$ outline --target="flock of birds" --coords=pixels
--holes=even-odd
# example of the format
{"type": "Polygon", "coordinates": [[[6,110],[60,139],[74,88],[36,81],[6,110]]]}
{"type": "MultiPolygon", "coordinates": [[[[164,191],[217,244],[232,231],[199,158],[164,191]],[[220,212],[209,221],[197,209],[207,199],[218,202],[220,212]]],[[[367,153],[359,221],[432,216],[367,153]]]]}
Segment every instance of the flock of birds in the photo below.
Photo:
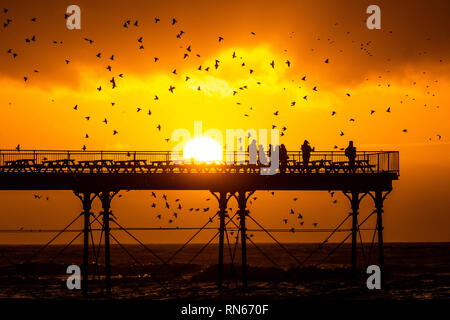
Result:
{"type": "MultiPolygon", "coordinates": [[[[107,59],[105,68],[109,73],[113,73],[113,64],[115,60],[115,55],[113,54],[106,56],[100,51],[95,56],[98,60],[107,59]]],[[[124,73],[118,73],[111,76],[109,83],[111,89],[115,89],[119,87],[118,80],[124,78],[124,73]]],[[[122,22],[122,27],[126,29],[131,28],[140,28],[140,21],[132,19],[128,19],[122,22]]],[[[210,66],[199,65],[197,70],[207,72],[211,69],[218,70],[221,65],[221,60],[215,59],[214,65],[210,66]]],[[[373,55],[371,51],[372,41],[369,41],[360,43],[360,50],[372,58],[373,55]]],[[[231,58],[239,60],[242,67],[248,69],[249,74],[253,74],[254,70],[246,64],[236,52],[233,52],[231,58]]],[[[184,48],[183,59],[187,59],[193,53],[192,44],[187,44],[184,48]]],[[[6,17],[3,27],[6,28],[14,21],[9,16],[7,7],[3,11],[6,17]]],[[[249,88],[247,84],[233,89],[233,96],[238,95],[249,88]]],[[[27,45],[37,41],[38,38],[36,34],[26,36],[24,40],[27,45]]],[[[144,36],[140,36],[136,39],[137,45],[139,50],[144,50],[144,36]]],[[[14,48],[9,48],[7,52],[14,59],[20,58],[19,53],[14,48]]],[[[144,112],[143,107],[136,107],[136,112],[140,112],[144,113],[148,116],[152,116],[152,111],[148,108],[144,112]]],[[[268,63],[268,67],[274,69],[278,68],[277,62],[273,59],[268,63]]],[[[170,26],[174,27],[179,25],[179,21],[173,17],[169,22],[170,26]]],[[[170,93],[175,94],[177,89],[175,85],[170,85],[167,89],[170,93]]],[[[181,39],[186,32],[180,29],[174,37],[181,39]]],[[[82,39],[90,45],[94,44],[95,40],[85,37],[82,39]]],[[[287,125],[282,126],[280,135],[285,136],[287,129],[287,125]]],[[[119,134],[118,128],[112,128],[110,132],[114,136],[119,134]]],[[[283,62],[289,69],[292,64],[291,60],[287,59],[283,62]]],[[[64,41],[58,40],[53,40],[51,44],[62,45],[64,41]]],[[[153,23],[158,24],[162,23],[161,18],[155,17],[153,23]]],[[[104,89],[105,85],[96,86],[96,91],[100,92],[104,89]]],[[[318,85],[312,85],[312,92],[319,92],[318,85]]],[[[92,118],[92,115],[83,115],[84,119],[89,122],[92,118]]],[[[22,79],[26,82],[30,82],[30,75],[25,75],[22,79]]],[[[217,42],[220,43],[224,41],[224,36],[217,36],[217,42]]],[[[335,44],[335,40],[328,38],[326,40],[329,45],[335,44]]],[[[159,123],[154,128],[161,132],[163,125],[159,123]]],[[[374,109],[369,109],[369,115],[372,116],[378,111],[374,109]]],[[[300,79],[303,83],[307,81],[307,75],[302,75],[300,79]]],[[[332,62],[330,58],[325,58],[322,63],[327,64],[332,62]]],[[[192,80],[192,76],[186,74],[185,81],[188,82],[192,80]]],[[[274,117],[278,117],[281,111],[277,110],[272,113],[274,117]]],[[[298,105],[298,101],[293,101],[289,102],[291,107],[298,105]]],[[[386,113],[392,113],[392,107],[388,106],[385,110],[386,113]]],[[[103,122],[106,126],[109,123],[107,117],[103,117],[103,122]]],[[[38,22],[37,17],[33,17],[29,20],[34,23],[38,22]]],[[[308,101],[308,93],[302,97],[302,101],[308,101]]],[[[331,117],[335,117],[338,113],[335,109],[331,113],[331,117]]],[[[405,99],[415,100],[415,98],[406,94],[405,99]]],[[[82,135],[86,139],[90,139],[90,134],[86,133],[82,135]]],[[[154,101],[160,100],[158,94],[154,94],[154,101]]],[[[72,62],[68,58],[63,61],[66,65],[72,62]]],[[[250,112],[244,112],[243,117],[250,117],[250,112]]],[[[345,136],[344,129],[339,132],[340,137],[345,136]]],[[[349,122],[356,122],[355,117],[350,117],[349,122]]],[[[408,128],[403,128],[400,132],[408,133],[408,128]]],[[[156,64],[160,58],[155,56],[153,59],[156,64]]],[[[74,110],[79,110],[79,105],[75,103],[74,110]]],[[[436,133],[437,140],[441,140],[442,136],[436,133]]],[[[177,75],[176,67],[171,73],[177,75]]],[[[351,98],[351,93],[347,92],[346,97],[351,98]]],[[[277,128],[278,124],[272,124],[273,129],[277,128]]],[[[163,138],[166,142],[170,142],[170,138],[163,138]]],[[[82,149],[86,151],[87,147],[84,143],[82,149]]],[[[39,73],[39,70],[34,69],[32,73],[39,73]]],[[[256,33],[251,31],[251,36],[255,37],[256,33]]],[[[435,96],[435,94],[427,91],[430,96],[435,96]]],[[[195,53],[195,57],[200,57],[200,53],[195,53]]],[[[201,86],[197,86],[197,90],[202,91],[201,86]]],[[[111,101],[111,106],[115,107],[115,102],[111,101]]],[[[334,149],[344,149],[335,145],[334,149]]],[[[262,81],[256,81],[256,84],[261,85],[262,81]]],[[[425,50],[419,54],[428,54],[425,50]]],[[[241,106],[241,102],[237,101],[236,104],[241,106]]],[[[253,111],[253,107],[249,107],[249,111],[253,111]]],[[[428,91],[431,85],[426,85],[428,91]]],[[[316,41],[321,41],[320,36],[316,41]]],[[[432,136],[427,139],[432,141],[432,136]]],[[[294,32],[289,36],[292,38],[294,32]]],[[[350,35],[349,30],[346,35],[350,35]]],[[[388,32],[392,35],[392,30],[388,32]]],[[[418,82],[413,82],[414,86],[418,82]]],[[[391,87],[388,82],[387,87],[391,87]]],[[[377,78],[382,79],[381,75],[377,78]]],[[[444,62],[441,58],[440,62],[444,62]]],[[[404,103],[403,99],[400,103],[404,103]]]]}
{"type": "MultiPolygon", "coordinates": [[[[183,199],[179,198],[171,199],[167,194],[163,193],[159,195],[155,192],[151,190],[150,197],[150,209],[151,214],[154,218],[156,223],[160,223],[160,227],[167,226],[176,225],[177,219],[186,214],[195,213],[209,215],[208,220],[210,223],[214,222],[212,214],[213,214],[217,211],[214,211],[217,206],[211,197],[208,197],[204,199],[205,206],[191,207],[185,207],[182,203],[183,199]]],[[[280,221],[280,224],[287,226],[290,231],[294,233],[296,228],[306,226],[305,221],[304,214],[300,212],[295,207],[291,207],[288,213],[285,214],[280,221]]],[[[49,201],[51,197],[40,194],[33,194],[33,198],[36,200],[42,200],[49,201]]],[[[232,212],[238,210],[230,203],[227,209],[229,218],[233,216],[232,212]]],[[[252,196],[248,201],[248,209],[259,199],[257,196],[252,196]]],[[[337,204],[337,200],[335,197],[335,192],[330,190],[328,192],[333,204],[337,204]]],[[[316,221],[313,220],[307,224],[315,228],[320,224],[316,221]]],[[[298,196],[294,196],[291,201],[295,203],[299,200],[298,196]]],[[[272,198],[276,195],[275,191],[269,191],[272,198]]],[[[119,193],[117,197],[121,199],[123,195],[119,193]]],[[[250,238],[254,236],[254,234],[249,234],[250,238]]],[[[238,221],[240,216],[235,216],[238,221]]],[[[218,223],[218,218],[214,221],[218,223]]],[[[231,232],[229,233],[232,235],[235,233],[231,232]]]]}
{"type": "MultiPolygon", "coordinates": [[[[95,58],[103,62],[105,69],[110,75],[108,86],[112,89],[120,88],[120,83],[125,77],[124,73],[116,73],[114,67],[115,55],[100,51],[95,54],[95,58]]],[[[154,218],[161,221],[164,219],[169,224],[175,223],[182,211],[183,207],[180,199],[175,199],[173,203],[169,201],[167,195],[163,194],[161,198],[163,202],[162,208],[168,213],[157,213],[154,218]]],[[[291,209],[287,216],[280,222],[286,225],[295,218],[295,225],[304,226],[303,215],[291,209]]],[[[214,64],[209,66],[200,65],[195,69],[202,72],[219,71],[223,62],[215,58],[214,64]]],[[[242,57],[234,51],[230,58],[240,64],[242,68],[246,68],[249,74],[254,74],[255,70],[246,64],[242,57]]],[[[292,65],[292,61],[287,59],[281,63],[273,59],[267,63],[267,68],[278,69],[281,64],[289,69],[292,65]]],[[[194,53],[192,43],[184,46],[183,59],[188,59],[191,55],[200,58],[200,53],[194,53]]],[[[360,43],[360,50],[369,57],[373,56],[371,46],[374,44],[370,41],[360,43]]],[[[128,19],[122,23],[122,28],[140,28],[140,21],[133,19],[128,19]]],[[[3,12],[5,19],[2,27],[7,29],[13,20],[9,15],[8,9],[4,8],[3,12]]],[[[25,45],[30,45],[40,39],[37,34],[31,34],[24,38],[25,45]]],[[[232,97],[239,97],[244,91],[249,89],[249,85],[243,85],[233,90],[232,97]]],[[[20,61],[20,53],[15,48],[9,48],[7,52],[13,60],[20,61]]],[[[209,213],[211,206],[184,209],[190,212],[209,213]]],[[[136,40],[137,50],[145,50],[145,36],[139,36],[136,40]]],[[[152,116],[152,110],[140,106],[136,108],[136,112],[152,116]]],[[[155,210],[160,210],[156,194],[152,192],[153,202],[151,208],[155,210]]],[[[170,84],[167,89],[171,94],[176,94],[177,86],[170,84]]],[[[174,18],[167,22],[172,27],[179,26],[179,21],[174,18]]],[[[185,31],[179,30],[175,35],[179,40],[185,35],[185,31]]],[[[93,45],[95,41],[84,36],[83,40],[89,45],[93,45]]],[[[287,125],[280,126],[282,137],[287,133],[287,125]]],[[[319,92],[319,85],[315,84],[310,86],[312,92],[319,92]]],[[[52,40],[51,45],[64,45],[62,40],[52,40]]],[[[333,63],[332,58],[326,58],[321,62],[326,65],[333,63]]],[[[107,117],[101,117],[103,125],[111,125],[107,117]]],[[[301,75],[299,79],[303,83],[308,81],[308,75],[301,75]]],[[[163,124],[159,123],[154,127],[158,132],[162,132],[163,124]]],[[[111,128],[111,135],[116,136],[120,131],[116,128],[111,128]]],[[[369,116],[373,116],[378,111],[372,108],[368,110],[369,116]]],[[[193,75],[186,75],[184,80],[187,83],[193,79],[193,75]]],[[[105,89],[105,84],[101,84],[95,89],[99,92],[105,89]]],[[[156,16],[152,23],[159,24],[164,22],[156,16]]],[[[225,42],[224,36],[217,36],[217,43],[225,42]]],[[[436,95],[430,91],[430,85],[426,85],[427,94],[431,96],[436,95]]],[[[92,114],[83,115],[85,121],[91,121],[92,114]]],[[[34,198],[48,200],[50,198],[35,194],[34,198]]],[[[390,105],[383,112],[390,113],[394,111],[390,105]]],[[[291,100],[290,107],[298,105],[299,101],[291,100]]],[[[79,104],[75,104],[72,110],[77,111],[81,110],[79,104]]],[[[280,110],[276,110],[271,113],[277,118],[280,114],[280,110]]],[[[30,75],[24,75],[23,80],[30,83],[30,75]]],[[[303,102],[307,102],[309,98],[308,93],[302,97],[303,102]]],[[[330,192],[333,203],[338,203],[334,196],[334,192],[330,192]]],[[[38,23],[38,18],[33,17],[29,20],[33,23],[38,23]]],[[[330,116],[335,117],[339,111],[332,110],[330,116]]],[[[161,59],[154,55],[153,62],[158,63],[161,59]]],[[[67,65],[72,62],[68,57],[63,63],[67,65]]],[[[176,68],[170,72],[174,75],[179,75],[176,68]]],[[[161,98],[155,93],[153,100],[157,101],[161,98]]],[[[327,38],[327,44],[333,44],[334,40],[327,38]]],[[[83,137],[88,140],[91,134],[85,133],[83,137]]],[[[406,95],[405,100],[410,99],[414,101],[414,97],[406,95]]],[[[351,92],[346,92],[345,97],[351,98],[351,92]]],[[[339,136],[345,136],[344,130],[339,132],[339,136]]],[[[251,32],[249,36],[256,37],[256,32],[251,32]]],[[[356,118],[350,117],[349,122],[355,122],[356,118]]],[[[402,133],[408,133],[408,128],[403,128],[402,133]]],[[[242,116],[249,117],[251,113],[247,112],[242,116]]],[[[436,133],[437,139],[441,140],[442,136],[436,133]]],[[[82,150],[87,150],[86,144],[82,145],[82,150]]],[[[115,101],[110,101],[111,106],[115,107],[115,101]]],[[[313,221],[312,226],[317,227],[318,223],[313,221]]],[[[273,129],[277,128],[278,124],[272,124],[273,129]]],[[[262,81],[256,81],[256,85],[261,85],[262,81]]],[[[253,197],[251,202],[256,201],[258,197],[253,197]]],[[[40,73],[35,68],[32,73],[40,73]]],[[[170,142],[170,138],[164,138],[166,142],[170,142]]],[[[334,149],[344,149],[335,145],[334,149]]],[[[236,102],[237,106],[241,104],[240,100],[236,102]]],[[[201,91],[201,85],[196,90],[201,91]]],[[[294,37],[292,31],[290,38],[294,37]]],[[[385,85],[390,88],[390,83],[385,85]]],[[[20,144],[16,148],[20,150],[20,144]]],[[[317,42],[322,40],[318,37],[317,42]]],[[[426,54],[425,51],[419,54],[426,54]]],[[[297,197],[292,200],[297,201],[297,197]]],[[[381,75],[377,78],[382,79],[381,75]]],[[[206,201],[211,200],[207,197],[206,201]]],[[[414,86],[418,83],[414,82],[414,86]]]]}

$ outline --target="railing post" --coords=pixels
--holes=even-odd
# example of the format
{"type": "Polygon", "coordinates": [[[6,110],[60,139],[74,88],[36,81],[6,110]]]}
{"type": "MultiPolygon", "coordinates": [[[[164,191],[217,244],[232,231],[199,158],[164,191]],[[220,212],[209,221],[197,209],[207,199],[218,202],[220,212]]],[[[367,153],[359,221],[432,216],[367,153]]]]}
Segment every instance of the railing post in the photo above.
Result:
{"type": "Polygon", "coordinates": [[[390,172],[390,152],[386,153],[388,154],[388,172],[390,172]]]}
{"type": "Polygon", "coordinates": [[[377,156],[377,173],[381,172],[380,171],[380,160],[379,162],[380,158],[379,160],[380,156],[380,154],[378,151],[377,156]]]}

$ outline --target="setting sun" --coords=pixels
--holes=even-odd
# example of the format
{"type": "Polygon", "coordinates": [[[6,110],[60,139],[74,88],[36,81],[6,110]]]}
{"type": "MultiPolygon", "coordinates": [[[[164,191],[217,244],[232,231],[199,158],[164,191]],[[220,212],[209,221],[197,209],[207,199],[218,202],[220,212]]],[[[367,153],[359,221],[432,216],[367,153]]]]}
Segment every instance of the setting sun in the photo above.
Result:
{"type": "Polygon", "coordinates": [[[194,159],[198,161],[218,161],[222,160],[222,151],[221,147],[218,142],[217,142],[211,138],[207,137],[199,137],[191,140],[186,144],[183,154],[183,158],[188,159],[194,159]]]}

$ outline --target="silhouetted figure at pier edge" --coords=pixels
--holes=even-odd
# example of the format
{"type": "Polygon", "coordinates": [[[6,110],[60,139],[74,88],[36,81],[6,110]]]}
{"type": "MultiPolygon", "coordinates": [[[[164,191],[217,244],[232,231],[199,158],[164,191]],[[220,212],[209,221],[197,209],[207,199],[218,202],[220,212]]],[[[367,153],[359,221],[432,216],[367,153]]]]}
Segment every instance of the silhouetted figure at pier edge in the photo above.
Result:
{"type": "Polygon", "coordinates": [[[281,173],[285,173],[286,172],[287,162],[289,157],[288,156],[287,150],[284,144],[281,144],[279,148],[279,154],[280,168],[279,168],[281,173]]]}
{"type": "Polygon", "coordinates": [[[249,164],[257,164],[258,154],[257,154],[258,152],[257,147],[256,140],[252,140],[252,141],[249,145],[247,150],[249,154],[249,164]]]}
{"type": "Polygon", "coordinates": [[[263,145],[261,143],[259,146],[259,152],[258,165],[267,165],[269,163],[269,159],[268,159],[263,145]]]}
{"type": "Polygon", "coordinates": [[[353,142],[354,141],[349,141],[349,145],[348,146],[345,150],[345,155],[348,159],[350,168],[353,169],[355,165],[356,153],[356,147],[354,147],[353,142]]]}
{"type": "Polygon", "coordinates": [[[301,147],[303,163],[304,166],[308,166],[309,160],[311,155],[311,151],[314,151],[314,148],[311,148],[308,141],[306,139],[301,147]]]}

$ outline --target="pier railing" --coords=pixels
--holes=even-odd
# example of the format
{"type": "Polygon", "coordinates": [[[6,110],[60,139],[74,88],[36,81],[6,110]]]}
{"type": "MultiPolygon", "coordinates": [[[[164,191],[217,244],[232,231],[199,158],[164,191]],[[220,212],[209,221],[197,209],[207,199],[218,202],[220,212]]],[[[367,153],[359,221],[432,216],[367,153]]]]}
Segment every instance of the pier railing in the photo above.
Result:
{"type": "MultiPolygon", "coordinates": [[[[92,161],[100,161],[112,163],[116,163],[130,161],[141,161],[142,165],[183,165],[192,161],[190,159],[183,159],[181,152],[161,151],[75,151],[53,150],[0,150],[0,167],[11,165],[12,162],[22,161],[26,162],[29,161],[30,165],[40,165],[57,161],[70,160],[70,163],[78,163],[92,161]]],[[[385,172],[399,174],[399,151],[357,151],[356,161],[369,168],[368,172],[375,173],[385,172]]],[[[309,164],[311,166],[328,167],[333,168],[340,167],[344,168],[348,166],[348,159],[343,151],[316,151],[311,153],[309,164]]],[[[232,152],[226,151],[223,156],[224,161],[217,161],[211,164],[216,166],[222,164],[241,166],[248,164],[249,160],[248,152],[242,152],[236,151],[232,152]]],[[[304,166],[301,151],[289,151],[287,166],[291,168],[304,166]]],[[[270,156],[266,153],[268,160],[270,156]]]]}

